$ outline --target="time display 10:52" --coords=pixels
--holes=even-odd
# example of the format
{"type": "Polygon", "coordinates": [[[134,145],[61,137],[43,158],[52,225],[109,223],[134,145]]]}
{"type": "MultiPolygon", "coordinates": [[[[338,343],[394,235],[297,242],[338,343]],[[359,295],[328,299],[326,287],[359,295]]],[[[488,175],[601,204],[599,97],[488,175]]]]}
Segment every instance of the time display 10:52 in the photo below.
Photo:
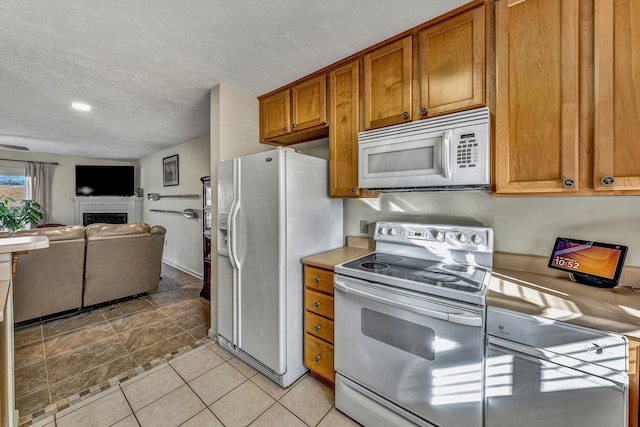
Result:
{"type": "Polygon", "coordinates": [[[580,263],[574,259],[560,256],[556,255],[553,260],[553,265],[559,267],[577,270],[579,269],[580,263]]]}

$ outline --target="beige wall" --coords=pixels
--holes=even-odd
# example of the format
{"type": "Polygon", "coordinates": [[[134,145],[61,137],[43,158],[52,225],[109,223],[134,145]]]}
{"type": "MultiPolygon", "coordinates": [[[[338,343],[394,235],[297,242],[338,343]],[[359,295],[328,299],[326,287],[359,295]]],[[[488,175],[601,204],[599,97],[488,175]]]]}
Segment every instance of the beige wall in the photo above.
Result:
{"type": "MultiPolygon", "coordinates": [[[[216,251],[217,243],[216,223],[217,219],[217,173],[219,161],[233,158],[268,150],[274,148],[259,143],[259,132],[258,127],[259,107],[257,99],[254,95],[225,84],[221,84],[211,89],[210,94],[210,149],[212,197],[213,202],[212,211],[212,225],[211,290],[212,300],[217,293],[217,274],[218,268],[216,251]]],[[[214,337],[217,332],[217,307],[215,301],[211,306],[211,324],[210,335],[214,337]]]]}
{"type": "MultiPolygon", "coordinates": [[[[54,167],[52,181],[52,205],[50,209],[48,222],[53,223],[74,224],[74,205],[70,197],[75,197],[75,165],[134,165],[136,173],[136,188],[140,182],[139,175],[140,170],[138,161],[123,161],[96,159],[80,157],[49,154],[27,153],[5,150],[0,150],[0,157],[19,160],[47,162],[57,162],[60,164],[54,167]]],[[[23,164],[18,162],[12,162],[0,161],[0,166],[17,167],[23,166],[23,164]]]]}
{"type": "Polygon", "coordinates": [[[378,199],[345,200],[345,235],[359,235],[359,221],[395,220],[433,222],[458,222],[469,223],[476,222],[495,229],[495,251],[548,256],[556,236],[623,244],[629,246],[626,265],[640,266],[640,196],[558,197],[493,197],[485,192],[448,192],[385,193],[378,199]]]}
{"type": "Polygon", "coordinates": [[[196,194],[202,195],[202,188],[201,177],[209,174],[210,167],[209,162],[209,134],[193,140],[170,148],[141,159],[141,185],[144,191],[143,212],[143,221],[153,225],[162,225],[167,229],[163,259],[166,263],[201,278],[203,274],[202,247],[202,197],[195,200],[170,198],[151,201],[145,197],[150,193],[158,193],[162,195],[196,194]],[[163,158],[177,154],[179,158],[179,185],[163,187],[163,158]],[[157,209],[181,211],[188,208],[194,209],[198,214],[198,219],[188,219],[181,215],[166,213],[151,212],[150,209],[157,209]]]}

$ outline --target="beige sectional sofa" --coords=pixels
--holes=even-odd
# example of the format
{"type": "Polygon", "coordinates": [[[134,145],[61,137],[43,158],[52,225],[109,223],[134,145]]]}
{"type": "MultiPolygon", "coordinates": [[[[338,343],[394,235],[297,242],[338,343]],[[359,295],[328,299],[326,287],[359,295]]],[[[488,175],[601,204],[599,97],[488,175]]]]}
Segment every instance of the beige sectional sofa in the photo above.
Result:
{"type": "Polygon", "coordinates": [[[143,223],[117,225],[111,224],[92,224],[86,227],[75,225],[0,233],[0,238],[34,235],[48,236],[50,243],[49,248],[24,254],[19,256],[14,286],[14,320],[19,322],[143,293],[157,289],[160,276],[164,239],[166,231],[162,226],[150,226],[143,223]]]}

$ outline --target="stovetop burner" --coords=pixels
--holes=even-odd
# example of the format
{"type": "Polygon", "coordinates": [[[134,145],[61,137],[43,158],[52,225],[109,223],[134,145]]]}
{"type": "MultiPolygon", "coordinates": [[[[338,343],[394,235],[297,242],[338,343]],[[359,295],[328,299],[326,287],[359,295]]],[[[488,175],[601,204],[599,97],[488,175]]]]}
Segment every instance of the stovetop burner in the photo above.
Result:
{"type": "Polygon", "coordinates": [[[360,268],[361,267],[367,270],[378,271],[382,270],[386,270],[390,268],[388,264],[381,263],[377,262],[364,262],[360,264],[360,268]]]}
{"type": "Polygon", "coordinates": [[[374,253],[341,265],[336,272],[357,277],[377,283],[386,284],[405,287],[427,293],[440,294],[446,290],[456,293],[483,295],[484,291],[484,282],[487,270],[481,267],[447,263],[398,255],[381,253],[374,253]]]}
{"type": "Polygon", "coordinates": [[[432,281],[437,284],[444,283],[451,283],[460,281],[460,277],[451,274],[428,271],[423,271],[416,273],[421,277],[432,281]]]}
{"type": "Polygon", "coordinates": [[[385,254],[383,254],[377,253],[373,255],[373,259],[380,262],[385,263],[398,263],[404,261],[404,258],[400,256],[385,254]]]}

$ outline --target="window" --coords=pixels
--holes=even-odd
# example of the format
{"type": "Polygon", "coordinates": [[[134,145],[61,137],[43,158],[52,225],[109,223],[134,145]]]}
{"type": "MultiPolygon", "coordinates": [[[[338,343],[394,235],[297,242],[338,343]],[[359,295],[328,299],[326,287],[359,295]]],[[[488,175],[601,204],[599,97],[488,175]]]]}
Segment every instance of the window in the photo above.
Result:
{"type": "Polygon", "coordinates": [[[23,168],[18,168],[4,167],[0,166],[0,199],[3,200],[8,197],[14,200],[16,206],[20,206],[25,195],[25,173],[23,168]]]}

